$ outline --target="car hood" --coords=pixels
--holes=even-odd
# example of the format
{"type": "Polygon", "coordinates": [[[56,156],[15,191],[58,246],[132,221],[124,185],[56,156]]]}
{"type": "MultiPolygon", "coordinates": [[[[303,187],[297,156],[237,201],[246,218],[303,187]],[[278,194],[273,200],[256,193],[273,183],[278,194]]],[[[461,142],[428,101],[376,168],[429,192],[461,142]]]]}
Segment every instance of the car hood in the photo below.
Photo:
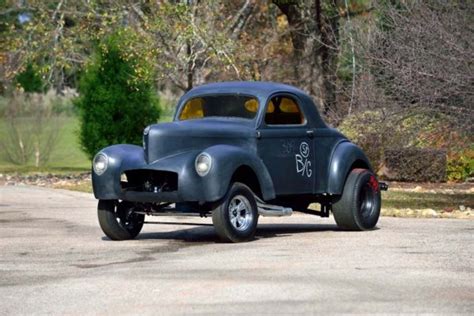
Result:
{"type": "Polygon", "coordinates": [[[182,152],[197,150],[204,150],[208,147],[220,144],[225,144],[251,148],[255,140],[255,129],[252,121],[246,120],[227,118],[208,118],[206,119],[179,121],[149,125],[144,132],[144,140],[143,145],[147,162],[151,163],[162,158],[182,152]]]}

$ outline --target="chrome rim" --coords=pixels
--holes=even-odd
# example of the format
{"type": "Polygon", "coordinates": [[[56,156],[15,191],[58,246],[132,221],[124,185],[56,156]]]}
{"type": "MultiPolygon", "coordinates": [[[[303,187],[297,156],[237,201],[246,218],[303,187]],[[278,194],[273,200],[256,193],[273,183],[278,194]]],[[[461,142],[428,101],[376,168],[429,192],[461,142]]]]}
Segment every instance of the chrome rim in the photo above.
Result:
{"type": "Polygon", "coordinates": [[[229,216],[230,222],[233,227],[234,228],[239,231],[244,231],[250,227],[253,221],[253,215],[251,207],[249,200],[245,197],[241,195],[237,195],[233,197],[228,206],[229,216]]]}

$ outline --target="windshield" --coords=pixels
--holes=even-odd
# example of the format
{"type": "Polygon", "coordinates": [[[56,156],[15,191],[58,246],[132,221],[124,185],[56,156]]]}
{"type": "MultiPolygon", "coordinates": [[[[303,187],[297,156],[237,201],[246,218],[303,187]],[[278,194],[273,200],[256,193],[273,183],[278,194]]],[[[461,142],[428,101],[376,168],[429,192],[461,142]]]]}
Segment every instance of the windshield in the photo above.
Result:
{"type": "Polygon", "coordinates": [[[213,95],[209,96],[205,96],[193,98],[187,101],[179,115],[179,120],[199,119],[209,117],[232,117],[248,119],[253,119],[256,115],[259,105],[258,101],[255,97],[240,95],[213,95]]]}

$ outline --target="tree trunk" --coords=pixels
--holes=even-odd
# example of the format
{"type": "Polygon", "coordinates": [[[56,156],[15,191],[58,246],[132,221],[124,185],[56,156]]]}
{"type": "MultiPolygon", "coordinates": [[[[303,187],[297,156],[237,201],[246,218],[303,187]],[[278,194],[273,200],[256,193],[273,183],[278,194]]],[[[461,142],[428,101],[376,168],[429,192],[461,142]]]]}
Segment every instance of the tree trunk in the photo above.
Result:
{"type": "Polygon", "coordinates": [[[339,43],[339,13],[336,5],[335,0],[316,0],[312,3],[301,4],[296,1],[278,1],[274,0],[274,4],[278,6],[282,13],[286,15],[290,29],[290,33],[292,41],[295,64],[295,78],[301,88],[306,90],[312,95],[318,99],[322,106],[323,112],[326,115],[335,109],[336,105],[336,83],[337,59],[339,43]]]}
{"type": "Polygon", "coordinates": [[[336,104],[336,86],[337,58],[339,43],[339,15],[337,11],[337,7],[334,1],[328,1],[326,5],[327,9],[324,13],[321,6],[321,0],[315,0],[315,19],[317,28],[320,35],[320,41],[319,45],[315,45],[314,58],[320,61],[321,68],[322,84],[321,90],[323,102],[323,112],[326,116],[331,110],[335,110],[336,104]]]}
{"type": "Polygon", "coordinates": [[[188,59],[187,64],[187,88],[186,86],[187,91],[191,90],[193,87],[193,72],[192,54],[192,50],[190,42],[188,41],[186,45],[186,51],[188,59]]]}

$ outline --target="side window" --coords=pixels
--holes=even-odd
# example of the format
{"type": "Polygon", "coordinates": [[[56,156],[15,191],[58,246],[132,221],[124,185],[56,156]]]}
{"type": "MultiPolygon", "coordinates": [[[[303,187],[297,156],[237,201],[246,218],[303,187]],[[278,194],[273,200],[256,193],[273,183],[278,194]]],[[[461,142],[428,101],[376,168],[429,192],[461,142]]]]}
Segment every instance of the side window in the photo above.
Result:
{"type": "Polygon", "coordinates": [[[305,123],[305,118],[297,103],[293,98],[286,96],[274,96],[268,104],[265,116],[265,123],[268,125],[300,125],[305,123]]]}

